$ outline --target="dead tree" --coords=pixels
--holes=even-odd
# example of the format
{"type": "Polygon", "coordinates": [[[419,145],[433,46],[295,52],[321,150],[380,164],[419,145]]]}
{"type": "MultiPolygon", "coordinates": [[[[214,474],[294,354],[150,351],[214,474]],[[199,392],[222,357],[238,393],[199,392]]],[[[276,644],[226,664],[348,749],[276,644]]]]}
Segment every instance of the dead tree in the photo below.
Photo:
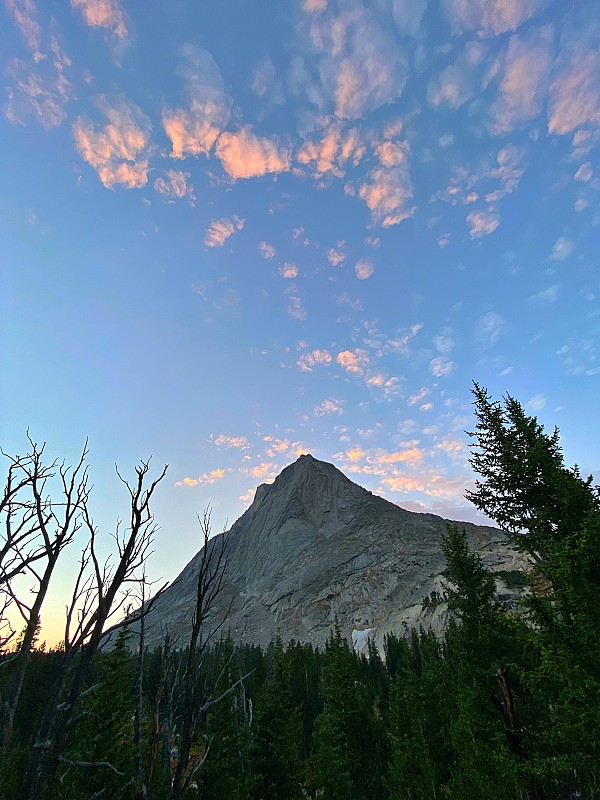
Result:
{"type": "Polygon", "coordinates": [[[226,621],[233,602],[219,621],[213,618],[207,626],[208,617],[215,616],[217,602],[225,589],[226,573],[231,543],[225,532],[211,539],[210,510],[206,510],[202,517],[198,517],[203,538],[190,637],[182,679],[183,705],[180,740],[177,762],[172,779],[170,800],[181,800],[207,754],[197,758],[191,757],[191,746],[208,709],[226,697],[241,682],[238,681],[219,696],[215,692],[207,689],[199,696],[197,689],[198,670],[207,647],[217,635],[226,621]]]}
{"type": "Polygon", "coordinates": [[[85,465],[87,443],[76,466],[71,468],[55,461],[47,465],[43,463],[45,445],[39,446],[28,436],[31,451],[25,456],[11,456],[3,453],[9,462],[7,479],[0,505],[0,518],[2,526],[0,556],[1,628],[0,646],[5,648],[15,635],[7,614],[9,607],[22,617],[24,628],[18,650],[12,660],[13,677],[6,696],[2,701],[2,722],[0,740],[5,751],[8,747],[12,736],[15,714],[19,701],[26,673],[30,663],[33,643],[40,623],[40,616],[54,570],[61,553],[73,540],[82,523],[82,515],[89,496],[87,469],[85,465]],[[54,478],[58,479],[60,498],[54,501],[48,494],[49,484],[54,478]],[[26,594],[20,589],[33,581],[26,594]]]}
{"type": "MultiPolygon", "coordinates": [[[[136,480],[132,485],[119,476],[130,494],[130,522],[125,530],[118,522],[114,538],[117,552],[115,558],[101,559],[98,553],[98,532],[90,514],[87,501],[82,504],[81,520],[89,538],[81,556],[78,572],[67,612],[64,640],[64,651],[59,675],[50,694],[18,795],[18,800],[45,800],[54,782],[61,763],[69,764],[65,756],[70,739],[81,717],[80,702],[96,687],[87,685],[91,664],[113,615],[121,612],[131,594],[131,587],[139,581],[139,574],[148,555],[155,527],[150,508],[150,501],[157,486],[164,476],[167,468],[145,489],[150,464],[142,462],[136,469],[136,480]]],[[[107,765],[81,762],[75,766],[90,768],[107,765]]],[[[134,614],[128,618],[127,623],[135,623],[140,617],[134,614]]]]}

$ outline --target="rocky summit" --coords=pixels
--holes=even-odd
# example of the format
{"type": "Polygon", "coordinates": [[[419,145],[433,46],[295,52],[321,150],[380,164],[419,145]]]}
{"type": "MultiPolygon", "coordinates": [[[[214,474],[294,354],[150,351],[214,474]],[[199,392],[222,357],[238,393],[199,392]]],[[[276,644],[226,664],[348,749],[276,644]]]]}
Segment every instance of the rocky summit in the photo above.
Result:
{"type": "MultiPolygon", "coordinates": [[[[336,618],[345,634],[364,645],[368,636],[356,634],[369,628],[379,648],[388,632],[399,634],[421,625],[443,632],[449,619],[442,573],[446,564],[440,547],[449,522],[436,515],[408,511],[358,486],[332,465],[305,454],[284,470],[271,485],[259,485],[252,505],[223,536],[227,537],[228,558],[223,590],[207,622],[209,628],[223,622],[226,611],[230,609],[221,630],[230,630],[235,640],[266,646],[275,635],[285,642],[293,639],[322,646],[333,630],[336,618]]],[[[167,632],[183,647],[188,639],[195,597],[201,550],[157,601],[147,618],[146,631],[148,647],[158,646],[167,632]]],[[[510,548],[502,532],[495,528],[459,522],[466,531],[470,543],[497,577],[498,594],[509,600],[517,595],[505,582],[528,567],[526,557],[510,548]]]]}

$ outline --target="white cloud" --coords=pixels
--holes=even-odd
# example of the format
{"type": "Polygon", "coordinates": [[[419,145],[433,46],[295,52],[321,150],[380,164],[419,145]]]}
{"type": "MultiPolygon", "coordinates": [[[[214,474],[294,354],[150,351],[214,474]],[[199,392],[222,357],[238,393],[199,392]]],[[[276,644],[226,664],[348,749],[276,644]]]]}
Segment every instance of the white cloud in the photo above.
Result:
{"type": "Polygon", "coordinates": [[[566,237],[560,237],[555,241],[550,258],[551,260],[562,261],[568,258],[573,249],[573,242],[566,237]]]}
{"type": "Polygon", "coordinates": [[[536,394],[527,401],[524,407],[529,411],[535,412],[540,410],[545,407],[547,401],[545,397],[540,394],[536,394]]]}
{"type": "Polygon", "coordinates": [[[438,377],[448,376],[453,370],[455,365],[448,357],[436,357],[431,360],[429,365],[431,373],[435,376],[438,377]]]}
{"type": "Polygon", "coordinates": [[[491,208],[470,212],[466,218],[471,238],[475,239],[492,234],[496,230],[500,223],[500,217],[498,213],[491,208]]]}
{"type": "Polygon", "coordinates": [[[491,344],[495,344],[500,338],[506,330],[506,321],[498,314],[494,312],[488,312],[479,319],[477,328],[478,328],[478,336],[491,344]]]}
{"type": "Polygon", "coordinates": [[[540,291],[539,293],[532,295],[527,299],[530,304],[543,303],[553,303],[558,299],[559,293],[559,285],[553,285],[544,290],[540,291]]]}

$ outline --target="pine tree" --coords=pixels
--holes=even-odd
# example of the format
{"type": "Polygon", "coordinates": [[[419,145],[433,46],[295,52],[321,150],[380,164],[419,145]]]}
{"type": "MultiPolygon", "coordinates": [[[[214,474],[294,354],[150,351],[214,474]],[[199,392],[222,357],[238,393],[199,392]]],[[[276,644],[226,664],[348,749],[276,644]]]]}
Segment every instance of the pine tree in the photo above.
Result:
{"type": "Polygon", "coordinates": [[[302,722],[299,709],[294,703],[291,688],[291,674],[290,661],[286,659],[280,639],[269,646],[266,656],[267,666],[266,679],[256,699],[254,708],[253,747],[254,792],[256,797],[266,800],[291,800],[300,796],[303,782],[302,765],[302,722]]]}

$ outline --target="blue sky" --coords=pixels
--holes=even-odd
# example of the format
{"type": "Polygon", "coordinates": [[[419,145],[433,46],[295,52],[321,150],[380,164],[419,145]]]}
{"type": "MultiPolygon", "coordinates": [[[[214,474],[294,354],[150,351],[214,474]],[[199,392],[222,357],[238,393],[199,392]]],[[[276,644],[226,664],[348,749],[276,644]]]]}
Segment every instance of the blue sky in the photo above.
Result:
{"type": "Polygon", "coordinates": [[[473,426],[470,387],[475,379],[495,395],[514,394],[549,427],[559,425],[567,460],[588,472],[598,469],[600,182],[600,4],[531,0],[308,0],[293,2],[76,0],[58,4],[23,0],[4,0],[0,13],[0,50],[3,54],[0,198],[3,365],[3,449],[22,453],[27,429],[55,455],[72,461],[88,437],[97,518],[107,530],[126,502],[112,465],[127,471],[142,457],[170,465],[154,509],[160,526],[150,573],[172,579],[199,547],[194,513],[211,503],[216,529],[240,516],[258,486],[306,451],[334,463],[360,484],[405,507],[460,519],[477,519],[462,495],[472,482],[465,431],[473,426]]]}

